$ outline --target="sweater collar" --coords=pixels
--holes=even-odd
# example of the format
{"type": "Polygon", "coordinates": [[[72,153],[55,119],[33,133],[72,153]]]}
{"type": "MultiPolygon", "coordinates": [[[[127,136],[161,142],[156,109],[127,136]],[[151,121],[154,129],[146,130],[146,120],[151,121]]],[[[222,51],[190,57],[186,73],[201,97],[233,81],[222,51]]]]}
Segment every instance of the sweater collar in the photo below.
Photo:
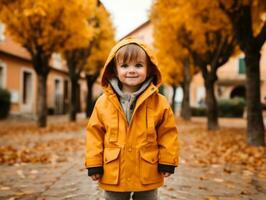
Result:
{"type": "Polygon", "coordinates": [[[124,93],[119,86],[119,82],[117,78],[113,78],[109,80],[109,82],[114,90],[119,96],[121,98],[127,100],[131,100],[129,99],[134,98],[140,95],[150,84],[152,82],[152,78],[147,79],[136,92],[130,93],[124,93]]]}

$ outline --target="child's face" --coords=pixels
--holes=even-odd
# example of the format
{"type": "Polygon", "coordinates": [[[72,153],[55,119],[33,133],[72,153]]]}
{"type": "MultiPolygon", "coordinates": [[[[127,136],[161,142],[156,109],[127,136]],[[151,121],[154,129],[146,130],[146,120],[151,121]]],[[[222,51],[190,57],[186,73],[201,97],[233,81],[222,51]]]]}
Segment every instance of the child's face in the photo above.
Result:
{"type": "Polygon", "coordinates": [[[141,84],[146,80],[147,74],[147,60],[145,52],[144,51],[140,53],[137,59],[125,62],[124,63],[122,59],[116,61],[116,68],[117,76],[120,81],[122,85],[122,90],[125,92],[132,92],[137,91],[141,84]]]}

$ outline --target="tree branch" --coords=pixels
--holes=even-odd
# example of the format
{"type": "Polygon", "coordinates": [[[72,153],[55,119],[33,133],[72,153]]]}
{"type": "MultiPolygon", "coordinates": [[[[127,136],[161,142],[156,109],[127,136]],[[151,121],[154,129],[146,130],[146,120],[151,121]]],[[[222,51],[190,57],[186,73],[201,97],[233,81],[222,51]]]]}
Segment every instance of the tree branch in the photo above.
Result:
{"type": "Polygon", "coordinates": [[[264,22],[264,24],[260,32],[255,39],[255,43],[257,47],[258,48],[260,49],[264,43],[266,39],[266,22],[264,22]]]}

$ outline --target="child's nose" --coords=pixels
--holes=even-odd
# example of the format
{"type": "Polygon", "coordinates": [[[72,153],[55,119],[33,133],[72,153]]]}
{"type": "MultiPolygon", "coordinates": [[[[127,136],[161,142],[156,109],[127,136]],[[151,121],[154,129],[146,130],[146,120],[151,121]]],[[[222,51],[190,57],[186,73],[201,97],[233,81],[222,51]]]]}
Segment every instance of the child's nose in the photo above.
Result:
{"type": "Polygon", "coordinates": [[[130,66],[129,69],[129,70],[130,73],[134,73],[135,71],[135,67],[134,66],[130,66]]]}

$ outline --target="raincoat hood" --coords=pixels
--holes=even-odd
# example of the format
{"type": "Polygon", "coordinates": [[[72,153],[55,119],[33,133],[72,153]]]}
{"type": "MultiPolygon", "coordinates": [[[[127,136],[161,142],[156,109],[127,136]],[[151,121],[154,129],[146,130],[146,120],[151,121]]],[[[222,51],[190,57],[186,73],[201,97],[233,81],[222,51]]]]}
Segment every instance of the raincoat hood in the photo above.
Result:
{"type": "Polygon", "coordinates": [[[134,38],[126,38],[117,43],[111,50],[106,62],[102,71],[101,79],[101,83],[104,89],[105,88],[108,86],[109,82],[108,80],[109,80],[114,77],[114,71],[115,65],[114,60],[116,52],[122,47],[128,44],[136,44],[142,48],[146,53],[151,62],[151,72],[156,75],[153,78],[153,84],[158,87],[160,86],[161,82],[161,74],[159,70],[155,56],[149,47],[141,40],[134,38]]]}

